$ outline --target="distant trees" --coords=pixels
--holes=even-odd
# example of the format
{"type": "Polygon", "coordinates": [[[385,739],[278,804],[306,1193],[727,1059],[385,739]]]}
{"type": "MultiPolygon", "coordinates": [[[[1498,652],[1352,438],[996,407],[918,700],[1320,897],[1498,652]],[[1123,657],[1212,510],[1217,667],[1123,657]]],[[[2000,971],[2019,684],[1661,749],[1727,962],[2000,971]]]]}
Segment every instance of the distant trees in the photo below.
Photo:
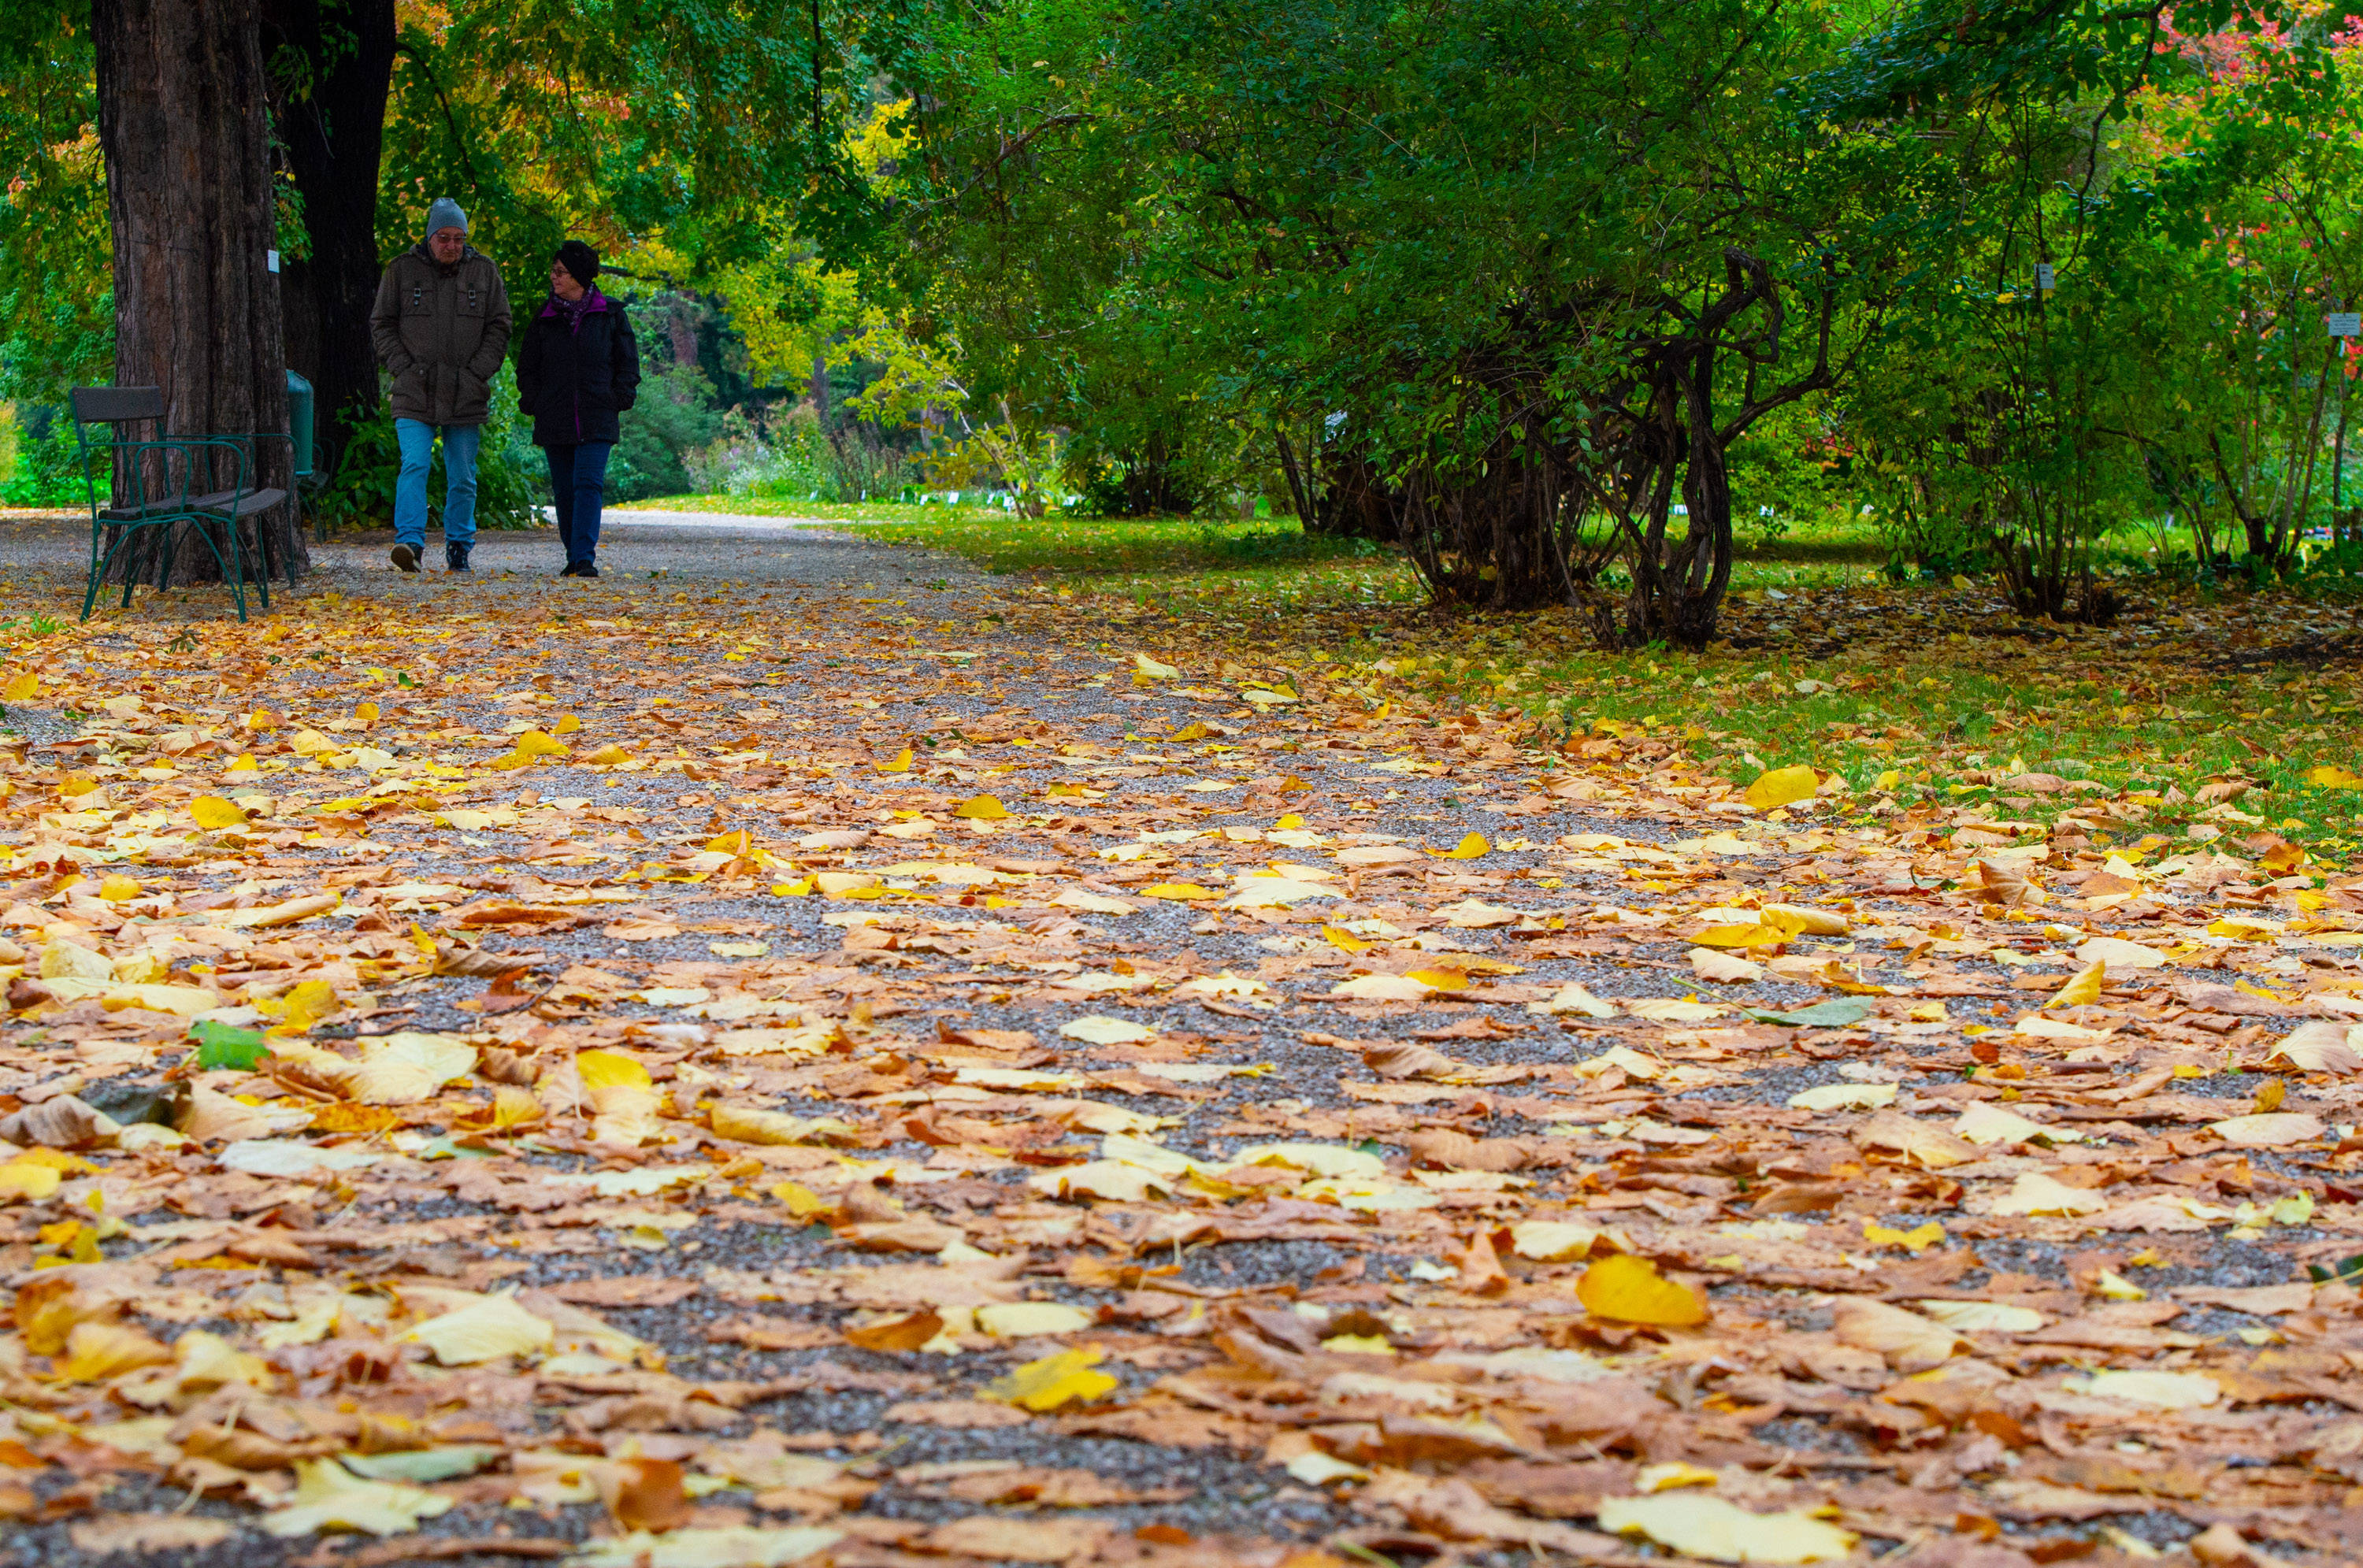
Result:
{"type": "Polygon", "coordinates": [[[1248,428],[1274,458],[1308,527],[1348,527],[1398,537],[1439,598],[1503,610],[1570,602],[1614,645],[1711,638],[1734,556],[1729,449],[1767,414],[1810,397],[1841,409],[1903,518],[1990,558],[2027,613],[2104,617],[2087,564],[2096,530],[2161,503],[2269,560],[2297,536],[2316,420],[2255,395],[2276,377],[2327,364],[2299,320],[2335,291],[2354,129],[2325,42],[2248,15],[2235,34],[2228,5],[2114,7],[2086,0],[1905,6],[1868,26],[1842,7],[1782,0],[1137,0],[1126,8],[1035,0],[938,20],[904,214],[931,319],[957,334],[978,385],[1123,461],[1204,449],[1208,430],[1248,428]],[[2286,232],[2290,256],[2260,266],[2263,232],[2286,232]],[[2203,316],[2170,337],[2149,323],[2203,316]]]}

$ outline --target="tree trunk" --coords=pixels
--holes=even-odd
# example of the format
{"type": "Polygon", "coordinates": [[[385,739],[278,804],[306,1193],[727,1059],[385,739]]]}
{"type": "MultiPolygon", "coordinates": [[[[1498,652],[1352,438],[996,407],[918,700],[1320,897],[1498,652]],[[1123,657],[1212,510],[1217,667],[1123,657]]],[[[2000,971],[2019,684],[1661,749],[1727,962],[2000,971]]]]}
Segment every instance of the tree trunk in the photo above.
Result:
{"type": "Polygon", "coordinates": [[[833,394],[826,352],[826,345],[816,345],[814,352],[811,388],[818,431],[825,436],[829,434],[832,426],[831,407],[833,394]]]}
{"type": "MultiPolygon", "coordinates": [[[[256,0],[94,0],[92,14],[100,134],[107,177],[116,326],[116,383],[162,388],[165,431],[181,437],[286,432],[287,417],[278,279],[268,271],[267,252],[276,245],[256,0]]],[[[185,583],[220,578],[213,553],[175,529],[150,528],[116,558],[116,579],[185,583]]],[[[308,554],[285,505],[251,521],[281,571],[308,569],[308,554]]],[[[288,487],[292,468],[284,439],[252,441],[249,488],[288,487]]],[[[193,476],[192,489],[227,489],[238,480],[238,463],[216,452],[206,474],[193,476]]]]}
{"type": "Polygon", "coordinates": [[[283,262],[281,294],[287,363],[315,387],[318,447],[323,472],[333,468],[350,434],[350,421],[374,411],[380,400],[379,374],[368,319],[381,271],[375,226],[384,122],[396,33],[394,0],[261,0],[261,46],[266,60],[287,64],[272,71],[276,123],[295,187],[302,199],[309,255],[283,262]]]}

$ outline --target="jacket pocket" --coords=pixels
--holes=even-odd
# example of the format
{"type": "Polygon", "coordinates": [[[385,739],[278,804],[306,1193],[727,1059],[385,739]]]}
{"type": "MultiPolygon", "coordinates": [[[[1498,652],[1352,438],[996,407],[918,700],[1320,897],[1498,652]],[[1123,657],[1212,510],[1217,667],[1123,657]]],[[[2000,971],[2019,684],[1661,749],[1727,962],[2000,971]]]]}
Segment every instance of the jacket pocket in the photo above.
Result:
{"type": "Polygon", "coordinates": [[[459,423],[480,423],[489,415],[490,389],[488,383],[463,367],[455,371],[457,389],[455,400],[455,415],[459,423]]]}

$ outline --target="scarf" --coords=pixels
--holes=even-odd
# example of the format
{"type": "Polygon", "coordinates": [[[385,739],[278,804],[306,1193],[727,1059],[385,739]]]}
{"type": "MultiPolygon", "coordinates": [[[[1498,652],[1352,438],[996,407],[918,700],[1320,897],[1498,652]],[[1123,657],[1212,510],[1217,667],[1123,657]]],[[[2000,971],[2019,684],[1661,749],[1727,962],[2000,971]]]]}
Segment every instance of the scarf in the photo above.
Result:
{"type": "Polygon", "coordinates": [[[579,299],[570,302],[553,293],[550,297],[552,305],[568,326],[571,335],[578,335],[583,316],[595,306],[604,308],[604,299],[594,284],[586,288],[579,299]]]}

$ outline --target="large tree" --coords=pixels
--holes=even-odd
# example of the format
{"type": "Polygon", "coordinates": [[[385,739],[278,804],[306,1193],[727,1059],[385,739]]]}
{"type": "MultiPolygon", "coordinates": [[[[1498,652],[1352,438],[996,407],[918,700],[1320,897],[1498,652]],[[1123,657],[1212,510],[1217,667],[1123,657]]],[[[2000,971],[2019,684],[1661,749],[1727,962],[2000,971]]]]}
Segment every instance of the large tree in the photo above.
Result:
{"type": "MultiPolygon", "coordinates": [[[[283,432],[287,425],[279,278],[270,271],[269,254],[278,244],[267,141],[266,94],[254,0],[96,0],[92,14],[101,145],[106,166],[116,311],[115,379],[118,385],[157,385],[163,390],[166,429],[175,435],[283,432]]],[[[258,519],[283,566],[307,569],[309,556],[286,508],[258,519]]],[[[292,470],[284,442],[258,440],[254,482],[287,487],[292,470]]],[[[152,578],[164,530],[153,529],[118,558],[118,570],[152,578]]],[[[211,552],[189,547],[177,551],[170,569],[173,580],[199,580],[217,573],[211,552]]],[[[236,481],[237,465],[219,453],[200,482],[221,489],[236,481]]]]}
{"type": "Polygon", "coordinates": [[[261,0],[261,44],[277,139],[301,207],[304,244],[291,247],[283,271],[282,315],[288,364],[315,387],[324,463],[331,465],[341,451],[349,414],[374,407],[380,387],[367,317],[383,264],[378,242],[379,177],[389,85],[397,45],[394,0],[261,0]]]}

